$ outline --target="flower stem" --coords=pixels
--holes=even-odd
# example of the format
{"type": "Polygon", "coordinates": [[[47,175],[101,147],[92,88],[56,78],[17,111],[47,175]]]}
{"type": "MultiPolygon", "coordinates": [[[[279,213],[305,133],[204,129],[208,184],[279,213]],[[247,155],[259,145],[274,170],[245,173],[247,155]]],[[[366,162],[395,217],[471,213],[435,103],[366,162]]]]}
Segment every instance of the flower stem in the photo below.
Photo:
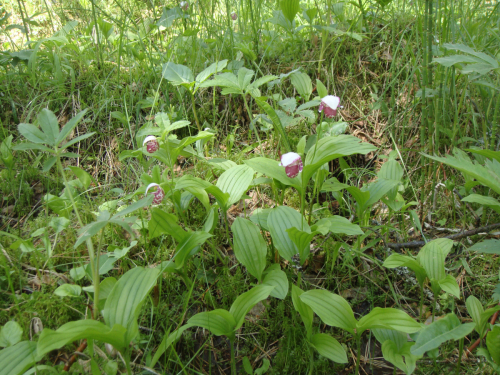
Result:
{"type": "Polygon", "coordinates": [[[233,375],[237,375],[236,370],[236,364],[234,346],[234,340],[230,340],[231,361],[231,374],[233,375]]]}
{"type": "Polygon", "coordinates": [[[195,120],[198,130],[199,131],[201,131],[201,128],[199,120],[197,114],[195,106],[195,99],[194,94],[191,94],[192,104],[192,109],[195,120]]]}
{"type": "Polygon", "coordinates": [[[464,338],[462,337],[459,342],[459,355],[457,364],[455,373],[458,375],[460,374],[461,361],[462,359],[464,343],[464,338]]]}
{"type": "Polygon", "coordinates": [[[361,348],[361,335],[359,334],[357,335],[356,335],[357,353],[356,365],[355,370],[355,375],[358,375],[359,373],[360,358],[361,348]]]}
{"type": "Polygon", "coordinates": [[[310,354],[310,360],[309,375],[313,375],[314,371],[314,351],[312,347],[309,348],[310,354]]]}

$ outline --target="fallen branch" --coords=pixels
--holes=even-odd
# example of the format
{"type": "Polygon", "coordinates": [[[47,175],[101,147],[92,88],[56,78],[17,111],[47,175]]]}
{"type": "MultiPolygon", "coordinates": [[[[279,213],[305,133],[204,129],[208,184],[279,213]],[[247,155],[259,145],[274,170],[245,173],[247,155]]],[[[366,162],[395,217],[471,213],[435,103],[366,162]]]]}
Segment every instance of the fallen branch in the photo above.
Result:
{"type": "MultiPolygon", "coordinates": [[[[500,227],[500,223],[498,223],[470,230],[465,231],[451,235],[446,236],[440,238],[449,238],[447,239],[457,240],[483,232],[488,232],[492,230],[500,227]]],[[[410,241],[412,242],[400,243],[388,243],[386,247],[393,249],[398,250],[402,248],[418,248],[423,246],[427,243],[424,241],[410,241]]]]}
{"type": "Polygon", "coordinates": [[[86,349],[87,345],[87,341],[85,338],[82,343],[80,345],[76,350],[75,352],[76,353],[72,355],[66,365],[65,365],[63,370],[65,371],[69,371],[69,370],[78,357],[78,354],[75,354],[77,353],[81,353],[82,352],[86,349]]]}

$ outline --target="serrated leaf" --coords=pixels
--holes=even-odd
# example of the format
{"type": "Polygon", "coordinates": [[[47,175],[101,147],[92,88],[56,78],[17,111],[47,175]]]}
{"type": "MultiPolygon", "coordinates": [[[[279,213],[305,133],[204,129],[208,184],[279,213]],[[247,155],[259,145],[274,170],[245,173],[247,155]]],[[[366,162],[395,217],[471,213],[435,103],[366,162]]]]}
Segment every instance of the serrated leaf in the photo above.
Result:
{"type": "Polygon", "coordinates": [[[321,319],[326,324],[335,327],[341,328],[353,334],[354,334],[357,324],[353,311],[346,300],[340,296],[324,290],[310,290],[300,295],[300,299],[312,309],[321,319]]]}
{"type": "Polygon", "coordinates": [[[449,314],[445,317],[435,321],[431,324],[423,328],[419,333],[415,344],[411,349],[411,353],[415,355],[422,355],[426,352],[439,347],[444,342],[450,340],[457,340],[466,336],[474,329],[476,323],[471,323],[461,324],[459,318],[454,314],[449,314]]]}
{"type": "Polygon", "coordinates": [[[261,281],[262,275],[266,265],[267,246],[262,236],[258,227],[249,220],[237,217],[234,221],[231,227],[233,234],[234,253],[239,262],[243,264],[247,268],[248,272],[261,281]]]}

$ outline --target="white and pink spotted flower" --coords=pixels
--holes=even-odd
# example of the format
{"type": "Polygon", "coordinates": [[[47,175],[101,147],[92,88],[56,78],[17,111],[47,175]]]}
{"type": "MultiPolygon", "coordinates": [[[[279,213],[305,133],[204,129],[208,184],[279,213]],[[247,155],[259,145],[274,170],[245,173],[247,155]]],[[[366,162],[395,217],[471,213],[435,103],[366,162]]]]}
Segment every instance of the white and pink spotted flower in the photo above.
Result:
{"type": "Polygon", "coordinates": [[[238,17],[237,13],[233,11],[230,15],[232,20],[235,21],[236,21],[238,17]]]}
{"type": "Polygon", "coordinates": [[[143,146],[146,145],[147,152],[149,153],[153,153],[159,149],[159,144],[155,136],[150,135],[145,138],[143,142],[143,146]]]}
{"type": "Polygon", "coordinates": [[[335,96],[329,95],[322,98],[321,103],[319,106],[319,112],[324,112],[325,117],[330,118],[332,118],[337,115],[337,109],[340,103],[340,98],[335,96]]]}
{"type": "Polygon", "coordinates": [[[181,1],[180,3],[180,7],[183,11],[187,11],[189,6],[189,2],[187,1],[181,1]]]}
{"type": "Polygon", "coordinates": [[[288,177],[293,178],[297,176],[303,169],[303,164],[301,158],[299,154],[292,152],[290,152],[283,155],[282,154],[280,166],[285,167],[285,171],[288,177]]]}
{"type": "Polygon", "coordinates": [[[154,195],[153,204],[156,205],[160,204],[165,196],[165,192],[164,191],[160,186],[159,184],[155,183],[151,183],[147,186],[146,190],[145,195],[147,195],[149,190],[152,189],[156,189],[150,193],[154,195]]]}

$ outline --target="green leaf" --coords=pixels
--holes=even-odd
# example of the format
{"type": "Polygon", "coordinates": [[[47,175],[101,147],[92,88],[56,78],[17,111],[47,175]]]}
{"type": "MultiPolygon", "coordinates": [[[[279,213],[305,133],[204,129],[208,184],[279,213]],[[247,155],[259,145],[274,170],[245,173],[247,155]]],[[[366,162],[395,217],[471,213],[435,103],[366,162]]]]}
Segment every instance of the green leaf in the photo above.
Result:
{"type": "Polygon", "coordinates": [[[267,285],[275,287],[272,291],[270,295],[273,297],[280,299],[284,299],[288,293],[289,288],[289,284],[287,276],[285,272],[281,270],[279,264],[273,264],[266,270],[262,285],[267,285]]]}
{"type": "Polygon", "coordinates": [[[67,296],[72,297],[76,297],[80,296],[82,288],[78,285],[68,284],[64,284],[60,286],[53,293],[61,297],[65,297],[67,296]]]}
{"type": "Polygon", "coordinates": [[[150,368],[154,368],[155,364],[157,363],[161,356],[169,347],[171,345],[175,342],[182,337],[182,333],[187,329],[191,328],[191,325],[187,324],[180,327],[168,335],[166,334],[162,340],[150,364],[149,363],[150,368]]]}
{"type": "Polygon", "coordinates": [[[311,231],[306,221],[299,212],[288,206],[280,206],[271,210],[271,211],[268,217],[267,224],[273,240],[273,244],[279,252],[281,256],[290,262],[292,261],[292,257],[298,254],[298,249],[289,236],[286,230],[293,227],[298,228],[302,228],[306,231],[311,231]]]}
{"type": "Polygon", "coordinates": [[[280,0],[279,6],[282,11],[285,17],[291,22],[293,21],[296,15],[300,10],[300,4],[299,0],[280,0]]]}
{"type": "Polygon", "coordinates": [[[323,98],[328,95],[328,93],[327,89],[323,83],[318,79],[316,79],[316,86],[318,94],[320,98],[323,98]]]}
{"type": "Polygon", "coordinates": [[[88,189],[92,182],[92,177],[85,171],[78,167],[74,166],[69,166],[68,168],[72,171],[82,184],[84,189],[88,189]]]}
{"type": "Polygon", "coordinates": [[[226,208],[228,208],[235,203],[240,200],[242,195],[248,188],[253,178],[254,172],[251,168],[246,165],[239,165],[228,170],[221,175],[218,180],[216,186],[224,193],[230,194],[228,200],[226,203],[226,208]]]}
{"type": "Polygon", "coordinates": [[[444,342],[450,340],[457,340],[466,336],[474,329],[476,323],[471,323],[461,324],[459,318],[454,314],[449,314],[445,317],[435,321],[431,324],[423,328],[419,333],[415,344],[411,349],[411,353],[415,355],[422,355],[426,352],[437,348],[444,342]]]}
{"type": "Polygon", "coordinates": [[[495,325],[489,333],[487,334],[486,339],[486,345],[493,361],[498,365],[500,365],[500,326],[495,325]]]}
{"type": "Polygon", "coordinates": [[[458,284],[456,280],[453,276],[449,275],[445,276],[447,277],[437,281],[442,290],[453,295],[458,298],[460,298],[460,289],[458,284]]]}
{"type": "Polygon", "coordinates": [[[286,152],[291,152],[292,150],[287,136],[285,132],[282,124],[278,116],[275,111],[266,101],[261,98],[254,97],[254,99],[257,104],[267,115],[273,123],[274,128],[276,135],[280,138],[283,143],[286,152]]]}
{"type": "Polygon", "coordinates": [[[272,209],[264,209],[258,208],[256,209],[255,209],[250,217],[250,220],[266,231],[270,231],[269,230],[267,223],[268,217],[272,209]]]}
{"type": "MultiPolygon", "coordinates": [[[[79,142],[92,136],[96,133],[94,132],[90,132],[92,133],[87,133],[78,137],[74,138],[61,146],[63,148],[67,148],[78,142],[79,142]]],[[[60,155],[63,156],[63,155],[64,154],[60,155]]],[[[69,156],[68,154],[67,156],[69,156]]],[[[74,157],[73,155],[72,157],[74,157]]]]}
{"type": "Polygon", "coordinates": [[[198,85],[202,83],[212,76],[214,74],[219,72],[223,70],[227,65],[228,60],[220,60],[222,61],[215,62],[213,63],[196,76],[196,82],[195,91],[200,86],[198,85]]]}
{"type": "Polygon", "coordinates": [[[310,340],[310,344],[323,356],[337,363],[348,363],[346,352],[340,343],[334,338],[329,335],[320,333],[312,336],[310,340]]]}
{"type": "Polygon", "coordinates": [[[295,309],[300,315],[303,322],[305,326],[308,339],[312,334],[312,327],[314,315],[313,310],[299,298],[305,292],[293,284],[292,285],[292,301],[295,309]]]}
{"type": "Polygon", "coordinates": [[[258,157],[243,161],[254,170],[257,172],[267,175],[267,176],[277,180],[283,184],[288,186],[292,186],[300,192],[302,191],[300,177],[291,178],[286,175],[285,168],[279,165],[279,162],[271,159],[261,157],[258,157]]]}
{"type": "Polygon", "coordinates": [[[382,345],[382,352],[384,359],[391,363],[397,367],[408,375],[412,374],[416,366],[416,361],[422,356],[416,356],[411,353],[411,348],[416,344],[408,342],[403,345],[400,349],[393,340],[386,340],[382,345]],[[403,354],[405,357],[406,362],[403,359],[403,354]]]}
{"type": "Polygon", "coordinates": [[[28,142],[26,143],[22,143],[12,146],[12,150],[31,150],[36,149],[40,150],[54,154],[55,152],[54,150],[47,147],[41,144],[40,144],[28,142]]]}
{"type": "Polygon", "coordinates": [[[116,283],[106,301],[102,314],[106,323],[110,328],[116,325],[120,325],[126,328],[126,335],[125,339],[127,344],[135,337],[138,332],[138,325],[137,321],[141,307],[150,291],[156,283],[156,280],[159,274],[159,270],[155,268],[145,269],[141,267],[136,267],[126,272],[116,283]]]}
{"type": "Polygon", "coordinates": [[[248,357],[244,356],[242,361],[244,370],[247,374],[252,375],[254,374],[253,369],[249,360],[248,357]]]}
{"type": "Polygon", "coordinates": [[[326,137],[319,140],[315,146],[311,148],[307,154],[302,173],[302,186],[305,187],[313,175],[323,164],[340,157],[356,154],[366,154],[377,149],[373,145],[362,142],[356,137],[349,135],[340,135],[335,137],[326,137]]]}
{"type": "Polygon", "coordinates": [[[358,225],[352,223],[347,219],[340,216],[334,215],[334,216],[326,218],[321,219],[315,224],[319,227],[324,226],[328,227],[330,232],[337,234],[356,235],[363,235],[364,233],[358,225]]]}
{"type": "Polygon", "coordinates": [[[418,323],[405,312],[394,308],[383,308],[375,307],[370,313],[360,319],[357,325],[357,332],[360,333],[368,329],[381,328],[391,329],[407,333],[413,333],[419,331],[422,326],[418,323]]]}
{"type": "Polygon", "coordinates": [[[184,238],[178,245],[173,259],[175,260],[176,268],[179,269],[183,267],[186,260],[192,253],[193,250],[203,244],[208,238],[212,237],[212,235],[208,233],[201,231],[194,232],[189,232],[184,238]]]}
{"type": "Polygon", "coordinates": [[[100,322],[95,320],[80,320],[70,322],[63,325],[56,331],[46,328],[42,332],[38,341],[37,348],[37,354],[40,358],[51,351],[62,347],[74,341],[85,338],[89,340],[93,339],[108,343],[112,345],[118,350],[122,350],[129,346],[126,337],[126,330],[123,326],[116,324],[111,328],[100,322]]]}
{"type": "Polygon", "coordinates": [[[266,285],[258,285],[253,288],[249,291],[242,294],[238,297],[231,306],[229,311],[233,316],[236,323],[235,330],[239,329],[242,325],[244,321],[246,315],[254,305],[263,300],[269,297],[269,296],[275,287],[266,285]]]}
{"type": "Polygon", "coordinates": [[[445,259],[449,252],[450,252],[453,245],[453,241],[445,238],[440,238],[429,242],[420,250],[418,255],[417,260],[427,272],[429,279],[441,280],[446,277],[445,268],[445,259]]]}
{"type": "Polygon", "coordinates": [[[190,83],[194,82],[194,76],[191,70],[187,67],[183,65],[177,64],[171,62],[167,62],[169,63],[163,64],[163,68],[162,73],[163,77],[169,81],[174,85],[190,84],[190,83]]]}
{"type": "Polygon", "coordinates": [[[440,157],[432,156],[422,153],[424,156],[448,165],[458,170],[467,176],[474,178],[482,184],[490,188],[498,194],[500,194],[500,162],[496,160],[486,160],[484,167],[477,162],[473,162],[468,158],[448,155],[445,157],[440,157]]]}
{"type": "Polygon", "coordinates": [[[481,242],[479,242],[475,244],[468,249],[470,251],[475,251],[480,253],[495,254],[499,254],[500,256],[500,240],[496,239],[488,239],[481,242]]]}
{"type": "MultiPolygon", "coordinates": [[[[299,72],[295,72],[290,76],[290,80],[292,84],[295,88],[301,97],[306,101],[308,101],[312,92],[312,82],[309,76],[305,73],[299,72]]],[[[287,0],[290,1],[295,1],[293,0],[287,0]]],[[[298,5],[298,1],[297,2],[298,5]]]]}
{"type": "Polygon", "coordinates": [[[158,208],[154,208],[151,212],[151,219],[148,225],[149,231],[149,235],[150,239],[155,238],[163,234],[167,234],[172,236],[176,241],[180,242],[187,236],[187,232],[177,223],[178,219],[175,215],[167,213],[163,210],[158,208]]]}
{"type": "MultiPolygon", "coordinates": [[[[39,144],[50,144],[50,143],[46,135],[39,129],[35,126],[31,124],[24,123],[20,123],[18,126],[18,130],[25,138],[34,143],[39,144]]],[[[18,148],[14,145],[13,149],[15,150],[18,148]]]]}
{"type": "Polygon", "coordinates": [[[45,139],[50,146],[54,146],[57,138],[59,134],[59,127],[57,118],[52,111],[44,108],[40,112],[37,117],[39,124],[45,135],[45,139]]]}
{"type": "Polygon", "coordinates": [[[37,347],[37,343],[30,341],[22,341],[15,345],[4,349],[0,351],[0,375],[21,375],[32,366],[36,363],[37,359],[36,355],[37,347]]]}
{"type": "Polygon", "coordinates": [[[60,143],[65,140],[65,139],[78,124],[86,113],[87,113],[88,109],[84,109],[86,110],[81,111],[75,116],[68,121],[63,127],[56,137],[55,144],[58,147],[60,143]]]}
{"type": "Polygon", "coordinates": [[[227,336],[232,340],[234,336],[234,332],[236,324],[235,320],[232,314],[225,310],[221,309],[217,309],[212,311],[199,313],[190,318],[187,323],[187,325],[201,327],[210,330],[214,335],[219,336],[223,335],[227,336]]]}
{"type": "Polygon", "coordinates": [[[302,265],[306,261],[310,254],[310,245],[312,238],[319,232],[302,231],[296,228],[297,227],[287,228],[286,231],[289,237],[295,245],[297,247],[297,251],[300,256],[300,264],[302,265]]]}
{"type": "Polygon", "coordinates": [[[268,370],[270,366],[270,361],[266,358],[264,358],[262,362],[263,362],[261,367],[255,370],[254,373],[256,375],[260,375],[265,374],[268,370]]]}
{"type": "Polygon", "coordinates": [[[371,332],[381,344],[388,340],[392,341],[397,347],[397,352],[402,349],[405,344],[408,340],[408,336],[406,333],[398,331],[391,329],[384,329],[376,328],[371,330],[371,332]]]}
{"type": "Polygon", "coordinates": [[[23,331],[21,327],[17,322],[13,321],[9,321],[1,328],[0,335],[0,347],[9,347],[14,345],[20,342],[22,337],[22,333],[23,331]]]}
{"type": "Polygon", "coordinates": [[[237,217],[234,221],[231,229],[233,233],[234,253],[239,262],[245,266],[250,274],[257,278],[260,283],[262,275],[266,265],[267,245],[262,236],[258,227],[249,220],[243,218],[237,217]]]}
{"type": "Polygon", "coordinates": [[[427,277],[427,274],[424,268],[414,259],[408,256],[404,256],[400,254],[394,253],[396,254],[392,254],[384,261],[383,266],[391,269],[399,267],[407,267],[414,271],[416,274],[417,279],[421,287],[422,287],[427,277]]]}
{"type": "Polygon", "coordinates": [[[335,327],[341,328],[353,334],[354,334],[357,327],[357,322],[354,316],[354,313],[346,300],[340,296],[329,292],[325,290],[310,290],[300,295],[300,299],[312,309],[321,319],[326,324],[335,327]]]}
{"type": "Polygon", "coordinates": [[[496,199],[492,197],[479,195],[480,194],[470,194],[470,195],[463,198],[462,201],[465,202],[473,203],[477,203],[484,206],[489,207],[496,211],[498,213],[500,213],[500,202],[496,199]]]}

